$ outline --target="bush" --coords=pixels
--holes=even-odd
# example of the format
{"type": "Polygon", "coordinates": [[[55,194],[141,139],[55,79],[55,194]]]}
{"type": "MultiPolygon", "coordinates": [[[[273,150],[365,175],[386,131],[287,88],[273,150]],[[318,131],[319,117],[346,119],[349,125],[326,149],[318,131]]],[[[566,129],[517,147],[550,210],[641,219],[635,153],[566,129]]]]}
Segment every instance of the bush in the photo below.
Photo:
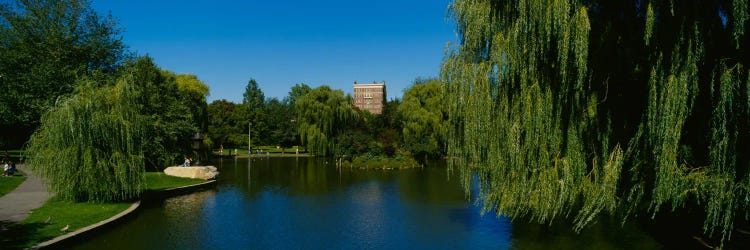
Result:
{"type": "Polygon", "coordinates": [[[366,154],[367,155],[353,157],[351,161],[344,161],[344,166],[356,168],[381,169],[388,169],[392,168],[395,169],[410,168],[419,167],[420,165],[416,160],[409,156],[404,154],[398,154],[394,157],[390,157],[378,155],[366,154]]]}

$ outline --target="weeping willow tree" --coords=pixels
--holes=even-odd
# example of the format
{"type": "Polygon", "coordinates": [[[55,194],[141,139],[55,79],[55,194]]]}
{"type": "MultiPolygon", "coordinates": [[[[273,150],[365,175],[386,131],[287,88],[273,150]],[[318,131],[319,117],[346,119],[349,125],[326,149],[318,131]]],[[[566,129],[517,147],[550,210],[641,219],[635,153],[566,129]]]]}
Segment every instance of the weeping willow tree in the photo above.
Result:
{"type": "Polygon", "coordinates": [[[415,84],[405,90],[402,103],[398,107],[398,115],[400,116],[403,127],[403,148],[412,153],[418,159],[429,156],[441,156],[445,154],[445,121],[446,117],[443,85],[440,81],[434,80],[429,80],[422,83],[415,81],[415,84]]]}
{"type": "Polygon", "coordinates": [[[559,217],[571,218],[579,231],[603,212],[625,218],[644,209],[654,215],[667,205],[674,211],[687,205],[702,207],[705,213],[704,232],[711,234],[718,229],[722,243],[731,236],[734,221],[747,215],[750,183],[749,158],[743,154],[748,149],[749,75],[743,66],[748,64],[746,23],[749,15],[747,0],[723,1],[634,1],[532,0],[505,1],[457,0],[448,6],[461,42],[447,50],[440,76],[445,80],[449,116],[448,149],[450,169],[458,171],[467,191],[474,178],[479,184],[479,197],[485,210],[516,218],[525,218],[548,223],[559,217]]]}
{"type": "Polygon", "coordinates": [[[350,98],[345,97],[341,90],[333,90],[329,87],[325,85],[314,89],[300,97],[296,100],[295,105],[297,112],[297,119],[298,129],[302,144],[306,146],[313,152],[323,155],[329,155],[334,154],[337,147],[336,139],[343,131],[351,120],[358,117],[352,106],[350,98]]]}
{"type": "Polygon", "coordinates": [[[134,85],[125,79],[114,86],[96,87],[95,83],[90,82],[82,83],[74,95],[61,101],[43,116],[41,125],[28,142],[27,155],[31,170],[45,180],[51,193],[64,200],[101,202],[126,200],[136,197],[141,193],[144,183],[144,161],[141,146],[142,131],[136,107],[134,85]]]}

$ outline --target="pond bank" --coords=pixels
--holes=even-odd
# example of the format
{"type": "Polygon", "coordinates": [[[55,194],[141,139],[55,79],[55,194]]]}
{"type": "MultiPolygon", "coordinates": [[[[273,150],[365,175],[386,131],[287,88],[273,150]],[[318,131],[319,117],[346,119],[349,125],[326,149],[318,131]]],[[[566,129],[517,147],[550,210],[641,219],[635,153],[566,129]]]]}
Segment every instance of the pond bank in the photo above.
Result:
{"type": "Polygon", "coordinates": [[[213,186],[217,180],[211,180],[201,183],[178,187],[160,189],[156,190],[147,190],[143,195],[141,199],[132,203],[127,209],[109,218],[79,229],[73,232],[63,235],[54,238],[36,245],[31,249],[58,248],[68,246],[80,240],[116,225],[139,211],[143,203],[167,198],[178,195],[185,194],[213,186]]]}
{"type": "Polygon", "coordinates": [[[0,248],[14,249],[51,247],[56,248],[109,227],[139,210],[142,201],[149,201],[190,192],[213,185],[216,181],[205,181],[195,184],[193,180],[161,180],[156,176],[150,176],[147,181],[153,189],[145,191],[140,201],[121,203],[76,203],[57,200],[51,197],[41,179],[35,176],[24,166],[18,167],[27,173],[28,179],[17,188],[0,199],[0,214],[2,219],[0,233],[0,248]]]}
{"type": "Polygon", "coordinates": [[[316,157],[316,155],[306,153],[302,153],[298,154],[292,153],[283,154],[277,153],[267,153],[269,154],[263,153],[265,154],[240,155],[222,156],[215,155],[216,157],[228,159],[237,158],[245,158],[243,159],[250,158],[299,158],[316,157]]]}
{"type": "Polygon", "coordinates": [[[41,249],[50,247],[54,246],[59,247],[66,242],[82,237],[97,230],[103,229],[106,226],[111,226],[115,222],[122,219],[136,211],[140,207],[141,201],[136,201],[129,207],[125,210],[107,219],[79,229],[64,235],[59,236],[47,241],[40,243],[30,249],[41,249]]]}

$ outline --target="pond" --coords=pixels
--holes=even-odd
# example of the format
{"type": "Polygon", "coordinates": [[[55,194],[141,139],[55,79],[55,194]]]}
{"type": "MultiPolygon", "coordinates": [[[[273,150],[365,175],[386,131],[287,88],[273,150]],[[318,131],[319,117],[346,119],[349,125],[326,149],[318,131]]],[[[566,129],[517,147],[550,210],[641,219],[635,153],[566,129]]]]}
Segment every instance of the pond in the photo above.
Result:
{"type": "Polygon", "coordinates": [[[376,171],[337,169],[332,163],[320,158],[255,158],[257,159],[218,160],[215,164],[220,172],[216,188],[145,204],[142,210],[121,224],[97,234],[72,247],[76,249],[346,249],[506,249],[648,249],[661,248],[660,244],[631,222],[621,226],[619,222],[603,219],[577,235],[566,225],[539,225],[522,221],[512,222],[493,213],[482,214],[474,202],[467,200],[457,178],[449,176],[443,163],[431,163],[426,168],[404,170],[376,171]]]}

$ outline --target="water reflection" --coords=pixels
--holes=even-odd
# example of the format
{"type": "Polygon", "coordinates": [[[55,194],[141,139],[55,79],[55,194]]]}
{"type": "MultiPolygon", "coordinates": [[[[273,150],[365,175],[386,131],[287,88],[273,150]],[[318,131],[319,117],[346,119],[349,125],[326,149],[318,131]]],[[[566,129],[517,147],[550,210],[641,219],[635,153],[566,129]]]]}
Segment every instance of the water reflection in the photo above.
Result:
{"type": "Polygon", "coordinates": [[[654,247],[651,240],[634,228],[607,231],[608,226],[595,227],[579,236],[565,233],[569,231],[525,224],[512,225],[509,220],[497,217],[493,214],[482,215],[479,208],[466,200],[457,178],[449,178],[443,163],[433,163],[427,168],[396,171],[371,171],[340,169],[322,159],[308,158],[257,158],[251,159],[226,159],[215,163],[220,172],[216,189],[177,197],[149,205],[132,219],[121,225],[74,247],[81,249],[308,249],[348,248],[355,249],[463,249],[467,248],[504,249],[515,247],[522,249],[544,248],[567,249],[622,246],[641,249],[654,247]],[[616,235],[630,235],[626,240],[644,241],[646,244],[623,244],[623,240],[616,240],[616,235]]]}

